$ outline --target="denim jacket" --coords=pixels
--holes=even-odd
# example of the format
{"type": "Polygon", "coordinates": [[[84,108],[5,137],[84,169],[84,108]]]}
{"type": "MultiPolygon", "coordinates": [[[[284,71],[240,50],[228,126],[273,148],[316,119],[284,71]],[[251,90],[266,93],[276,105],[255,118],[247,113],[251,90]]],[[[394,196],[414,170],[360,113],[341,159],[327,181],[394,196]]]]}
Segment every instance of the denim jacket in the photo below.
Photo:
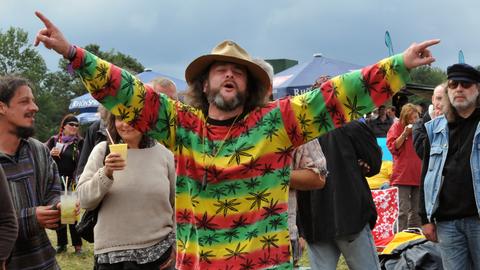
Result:
{"type": "MultiPolygon", "coordinates": [[[[426,215],[429,221],[432,222],[431,217],[438,207],[439,199],[439,194],[442,186],[443,178],[442,174],[447,156],[449,144],[449,132],[446,118],[442,115],[426,123],[425,124],[431,147],[428,167],[424,181],[424,194],[426,215]]],[[[470,160],[470,166],[472,171],[473,187],[477,210],[480,215],[480,123],[478,124],[474,135],[473,144],[470,160]]]]}

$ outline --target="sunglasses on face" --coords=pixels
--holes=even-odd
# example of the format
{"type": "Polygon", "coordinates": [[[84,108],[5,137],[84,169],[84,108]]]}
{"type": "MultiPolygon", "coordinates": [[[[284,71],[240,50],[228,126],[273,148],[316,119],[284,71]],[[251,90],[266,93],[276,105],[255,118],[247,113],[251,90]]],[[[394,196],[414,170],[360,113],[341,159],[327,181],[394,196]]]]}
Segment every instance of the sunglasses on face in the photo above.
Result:
{"type": "Polygon", "coordinates": [[[455,89],[459,86],[457,85],[461,85],[462,88],[467,89],[471,87],[474,83],[472,82],[463,81],[449,80],[448,83],[448,88],[453,89],[455,89]]]}
{"type": "Polygon", "coordinates": [[[70,122],[71,123],[67,123],[67,125],[74,127],[79,127],[79,124],[78,123],[70,122]]]}

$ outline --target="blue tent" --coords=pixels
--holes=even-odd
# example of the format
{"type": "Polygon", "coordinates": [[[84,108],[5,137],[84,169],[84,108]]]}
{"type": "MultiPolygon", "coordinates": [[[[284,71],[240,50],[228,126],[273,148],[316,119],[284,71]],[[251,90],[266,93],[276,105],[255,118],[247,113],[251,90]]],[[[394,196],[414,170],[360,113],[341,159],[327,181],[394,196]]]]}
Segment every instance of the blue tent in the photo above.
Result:
{"type": "Polygon", "coordinates": [[[74,98],[70,101],[69,110],[75,113],[81,124],[85,124],[93,122],[99,119],[99,114],[97,113],[97,109],[99,105],[98,101],[93,98],[90,93],[88,93],[81,96],[74,98]]]}
{"type": "Polygon", "coordinates": [[[273,97],[276,99],[286,96],[291,96],[301,94],[308,90],[318,77],[322,75],[336,76],[354,70],[362,68],[362,66],[324,57],[320,54],[315,54],[313,59],[307,63],[299,64],[276,74],[273,83],[273,97]]]}
{"type": "Polygon", "coordinates": [[[187,88],[187,83],[183,80],[170,76],[160,73],[147,69],[145,71],[136,75],[143,83],[148,83],[154,79],[158,77],[163,77],[167,78],[171,80],[176,84],[177,90],[178,92],[182,92],[186,90],[187,88]]]}
{"type": "Polygon", "coordinates": [[[94,99],[91,95],[92,94],[88,93],[81,96],[71,99],[69,107],[69,110],[74,112],[81,113],[92,112],[96,112],[99,104],[99,102],[94,99]]]}

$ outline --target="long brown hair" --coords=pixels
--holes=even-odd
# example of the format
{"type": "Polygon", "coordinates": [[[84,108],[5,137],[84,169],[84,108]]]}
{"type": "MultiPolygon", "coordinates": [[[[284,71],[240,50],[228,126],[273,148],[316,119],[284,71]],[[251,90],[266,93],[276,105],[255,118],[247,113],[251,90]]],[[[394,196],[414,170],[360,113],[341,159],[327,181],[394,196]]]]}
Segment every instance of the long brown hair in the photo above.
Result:
{"type": "MultiPolygon", "coordinates": [[[[212,64],[200,75],[189,85],[188,89],[185,94],[185,102],[190,105],[201,110],[206,114],[208,112],[209,104],[206,95],[203,91],[203,87],[204,83],[208,78],[208,73],[212,64]]],[[[248,95],[245,102],[244,107],[244,112],[249,112],[258,107],[262,107],[266,105],[265,96],[267,93],[268,89],[265,89],[257,79],[253,76],[247,71],[247,91],[248,95]]]]}

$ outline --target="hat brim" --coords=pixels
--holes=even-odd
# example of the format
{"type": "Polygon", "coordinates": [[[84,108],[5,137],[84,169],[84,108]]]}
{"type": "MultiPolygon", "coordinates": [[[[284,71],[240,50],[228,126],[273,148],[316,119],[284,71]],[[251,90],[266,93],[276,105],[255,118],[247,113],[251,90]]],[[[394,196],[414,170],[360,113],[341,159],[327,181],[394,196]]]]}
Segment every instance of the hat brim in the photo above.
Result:
{"type": "Polygon", "coordinates": [[[212,64],[217,61],[222,62],[228,62],[235,63],[240,65],[245,66],[252,76],[258,80],[265,90],[270,89],[271,85],[270,79],[267,73],[258,65],[253,62],[242,59],[235,57],[225,55],[213,54],[207,54],[199,57],[190,63],[185,72],[185,77],[188,84],[191,85],[195,79],[199,76],[212,64]]]}

